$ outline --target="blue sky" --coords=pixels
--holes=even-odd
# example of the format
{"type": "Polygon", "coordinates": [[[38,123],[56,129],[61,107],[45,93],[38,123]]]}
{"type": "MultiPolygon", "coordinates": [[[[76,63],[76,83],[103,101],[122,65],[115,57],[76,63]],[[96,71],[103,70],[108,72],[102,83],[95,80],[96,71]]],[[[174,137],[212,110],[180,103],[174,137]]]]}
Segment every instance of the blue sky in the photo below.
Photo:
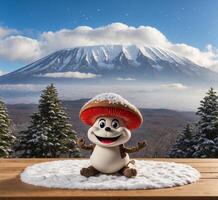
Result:
{"type": "MultiPolygon", "coordinates": [[[[108,1],[98,0],[41,0],[0,0],[0,27],[7,29],[12,29],[17,30],[12,34],[20,35],[29,38],[38,40],[43,32],[53,31],[54,32],[64,29],[73,29],[79,26],[85,25],[93,28],[102,27],[115,22],[119,22],[130,26],[137,27],[142,25],[154,27],[167,37],[173,43],[183,43],[197,48],[203,52],[209,43],[217,50],[218,46],[218,0],[212,0],[163,0],[112,0],[108,1]]],[[[12,59],[0,54],[0,70],[7,71],[11,71],[31,61],[25,61],[18,59],[12,59]]]]}

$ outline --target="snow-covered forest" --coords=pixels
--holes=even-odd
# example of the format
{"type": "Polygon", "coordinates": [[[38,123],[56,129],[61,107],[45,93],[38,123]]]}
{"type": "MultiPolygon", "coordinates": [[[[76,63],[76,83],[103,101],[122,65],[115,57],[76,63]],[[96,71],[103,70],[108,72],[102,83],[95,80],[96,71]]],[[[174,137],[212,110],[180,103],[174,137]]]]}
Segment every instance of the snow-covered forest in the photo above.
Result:
{"type": "Polygon", "coordinates": [[[15,138],[10,130],[10,120],[5,106],[3,102],[0,103],[0,156],[3,157],[23,157],[27,158],[34,157],[80,157],[80,151],[77,147],[76,142],[76,134],[72,127],[70,123],[67,115],[59,100],[57,91],[53,84],[51,84],[45,88],[42,92],[38,107],[38,111],[32,114],[31,118],[31,122],[29,126],[26,130],[20,132],[16,138],[15,138]]]}
{"type": "MultiPolygon", "coordinates": [[[[21,131],[15,136],[12,126],[11,120],[4,102],[0,101],[0,157],[6,158],[7,157],[23,157],[27,158],[34,157],[78,157],[82,156],[80,151],[77,146],[76,141],[77,136],[62,105],[61,101],[59,99],[57,90],[53,84],[46,87],[42,92],[39,102],[37,111],[31,115],[31,121],[26,129],[21,131]]],[[[198,120],[194,123],[186,125],[169,152],[166,156],[183,158],[188,157],[201,157],[205,158],[210,157],[218,157],[218,96],[214,89],[210,88],[205,97],[201,100],[200,105],[196,113],[198,120]]]]}
{"type": "Polygon", "coordinates": [[[199,116],[199,120],[194,124],[188,124],[180,135],[176,142],[172,148],[169,154],[170,157],[189,158],[189,157],[202,158],[214,158],[218,157],[218,98],[217,94],[213,88],[210,88],[205,97],[201,101],[200,106],[195,114],[199,116]]]}

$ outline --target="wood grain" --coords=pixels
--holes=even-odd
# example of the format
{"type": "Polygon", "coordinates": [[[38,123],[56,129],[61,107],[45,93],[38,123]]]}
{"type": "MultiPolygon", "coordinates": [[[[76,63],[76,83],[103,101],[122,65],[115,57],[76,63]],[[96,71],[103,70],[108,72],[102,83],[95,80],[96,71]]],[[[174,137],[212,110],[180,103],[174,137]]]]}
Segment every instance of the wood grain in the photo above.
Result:
{"type": "MultiPolygon", "coordinates": [[[[202,176],[200,180],[193,184],[178,187],[162,189],[150,190],[102,190],[98,191],[94,190],[79,190],[57,189],[51,189],[29,185],[21,182],[19,178],[19,174],[24,170],[24,168],[35,163],[57,160],[58,159],[0,159],[0,200],[19,199],[29,200],[40,199],[73,199],[77,200],[88,199],[110,199],[114,200],[129,199],[135,200],[142,199],[147,199],[151,200],[156,199],[187,199],[185,200],[194,199],[218,199],[218,159],[151,159],[153,160],[166,161],[171,162],[184,163],[189,164],[194,167],[200,171],[202,176]]],[[[145,160],[151,160],[150,158],[145,160]]]]}

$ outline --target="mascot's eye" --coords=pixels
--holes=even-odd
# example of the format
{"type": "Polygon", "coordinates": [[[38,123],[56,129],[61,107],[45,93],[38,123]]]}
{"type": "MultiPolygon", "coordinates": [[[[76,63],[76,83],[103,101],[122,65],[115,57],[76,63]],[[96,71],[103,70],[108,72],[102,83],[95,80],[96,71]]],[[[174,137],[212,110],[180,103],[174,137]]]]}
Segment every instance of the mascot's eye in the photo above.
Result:
{"type": "Polygon", "coordinates": [[[116,128],[114,129],[119,128],[119,121],[115,119],[114,119],[111,124],[113,128],[116,128]]]}
{"type": "Polygon", "coordinates": [[[104,128],[105,126],[105,120],[104,119],[100,119],[99,122],[99,126],[100,128],[104,128]]]}

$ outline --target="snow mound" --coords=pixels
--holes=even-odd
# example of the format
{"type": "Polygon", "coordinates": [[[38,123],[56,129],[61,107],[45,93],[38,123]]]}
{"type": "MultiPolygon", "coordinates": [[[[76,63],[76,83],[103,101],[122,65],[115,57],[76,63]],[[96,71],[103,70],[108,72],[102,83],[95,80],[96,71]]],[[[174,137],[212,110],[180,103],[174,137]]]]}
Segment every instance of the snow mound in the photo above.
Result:
{"type": "Polygon", "coordinates": [[[101,174],[94,177],[86,178],[80,175],[80,170],[82,167],[86,167],[90,165],[89,160],[64,160],[60,161],[45,162],[33,165],[28,167],[24,170],[20,176],[22,181],[29,184],[51,188],[81,189],[96,189],[100,190],[105,189],[148,189],[163,188],[179,186],[192,183],[196,181],[200,178],[200,173],[195,169],[188,165],[183,164],[179,164],[171,162],[166,162],[148,161],[136,160],[136,166],[138,170],[138,175],[134,178],[127,178],[118,174],[113,175],[109,175],[101,174]]]}

